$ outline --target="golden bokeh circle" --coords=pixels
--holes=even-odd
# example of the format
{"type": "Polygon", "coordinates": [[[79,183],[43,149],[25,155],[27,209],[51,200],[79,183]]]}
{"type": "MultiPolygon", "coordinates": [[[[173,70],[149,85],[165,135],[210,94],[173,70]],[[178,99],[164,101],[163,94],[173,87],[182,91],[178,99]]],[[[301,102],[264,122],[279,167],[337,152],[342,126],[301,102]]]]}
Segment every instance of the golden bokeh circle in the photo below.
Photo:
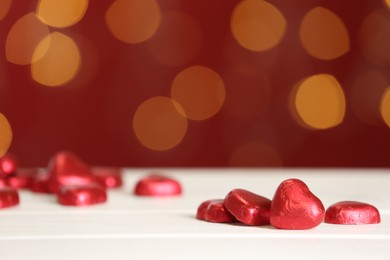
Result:
{"type": "Polygon", "coordinates": [[[42,40],[34,51],[33,60],[35,56],[41,56],[43,51],[45,53],[41,59],[31,65],[31,74],[33,79],[42,85],[54,87],[66,84],[72,80],[77,75],[81,62],[81,55],[78,47],[74,40],[66,35],[58,32],[53,32],[42,40]]]}
{"type": "Polygon", "coordinates": [[[237,4],[232,14],[230,27],[233,35],[239,44],[243,47],[252,51],[257,51],[257,52],[269,50],[279,44],[285,34],[287,25],[286,21],[282,13],[273,5],[266,1],[260,0],[244,0],[237,4]]]}
{"type": "Polygon", "coordinates": [[[340,17],[330,10],[322,7],[316,7],[308,12],[304,17],[301,24],[299,36],[302,44],[306,51],[313,57],[324,60],[330,60],[338,58],[350,50],[350,42],[348,30],[340,17]]]}
{"type": "Polygon", "coordinates": [[[5,154],[6,154],[11,144],[13,135],[11,126],[9,122],[5,116],[1,113],[0,114],[0,157],[1,157],[5,154]]]}
{"type": "Polygon", "coordinates": [[[37,14],[43,22],[50,26],[58,28],[63,28],[71,26],[75,24],[80,21],[83,17],[88,7],[89,0],[55,0],[57,1],[50,0],[39,0],[36,11],[37,14]]]}
{"type": "Polygon", "coordinates": [[[380,108],[381,114],[383,118],[384,121],[389,128],[390,126],[390,87],[388,88],[387,88],[382,97],[380,108]]]}
{"type": "Polygon", "coordinates": [[[0,3],[0,20],[1,20],[7,16],[5,15],[7,15],[12,3],[12,0],[1,0],[0,3]]]}
{"type": "Polygon", "coordinates": [[[9,62],[20,65],[25,65],[33,63],[37,61],[43,57],[47,50],[49,45],[49,41],[45,41],[46,45],[45,46],[41,45],[39,54],[35,53],[34,52],[38,45],[43,39],[49,35],[49,29],[47,25],[41,22],[38,18],[35,13],[31,12],[21,17],[16,23],[14,23],[9,32],[6,39],[5,50],[6,57],[9,62]]]}
{"type": "Polygon", "coordinates": [[[346,107],[346,103],[344,93],[342,87],[334,76],[327,74],[319,74],[307,78],[301,81],[292,92],[292,97],[296,114],[295,119],[303,123],[310,128],[317,129],[326,129],[334,127],[340,124],[344,118],[346,107]]]}
{"type": "Polygon", "coordinates": [[[106,13],[105,17],[107,26],[115,38],[123,42],[131,44],[135,44],[143,42],[151,38],[156,32],[160,24],[161,18],[161,13],[159,5],[156,0],[116,0],[111,4],[106,13]]]}
{"type": "Polygon", "coordinates": [[[157,151],[163,151],[171,149],[179,144],[182,140],[187,132],[188,122],[187,118],[185,117],[185,113],[180,104],[168,97],[156,96],[145,101],[139,105],[134,115],[132,126],[135,134],[137,138],[144,147],[157,151]]]}
{"type": "Polygon", "coordinates": [[[182,105],[189,119],[196,120],[205,120],[215,115],[223,106],[225,99],[225,86],[223,80],[216,71],[204,66],[193,66],[183,70],[178,74],[176,76],[172,84],[171,91],[171,97],[182,105]]]}

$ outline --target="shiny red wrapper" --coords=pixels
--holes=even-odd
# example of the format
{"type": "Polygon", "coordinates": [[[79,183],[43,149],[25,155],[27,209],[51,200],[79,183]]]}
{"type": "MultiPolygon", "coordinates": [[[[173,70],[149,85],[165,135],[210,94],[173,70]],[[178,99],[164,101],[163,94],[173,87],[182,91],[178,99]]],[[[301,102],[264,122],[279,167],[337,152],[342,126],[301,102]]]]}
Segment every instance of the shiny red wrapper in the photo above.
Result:
{"type": "Polygon", "coordinates": [[[15,157],[9,154],[7,154],[2,157],[0,157],[0,176],[2,176],[4,177],[8,175],[12,174],[16,171],[17,167],[17,162],[15,157]]]}
{"type": "Polygon", "coordinates": [[[6,179],[4,177],[0,177],[0,188],[5,187],[7,187],[6,179]]]}
{"type": "Polygon", "coordinates": [[[4,188],[0,188],[0,209],[6,208],[18,205],[19,203],[19,197],[18,192],[16,189],[7,187],[2,187],[4,188]]]}
{"type": "Polygon", "coordinates": [[[320,199],[315,196],[309,189],[307,185],[303,181],[296,179],[289,179],[282,182],[277,189],[274,195],[271,205],[270,221],[273,226],[280,229],[308,229],[316,227],[323,221],[325,213],[324,207],[320,199]]]}
{"type": "Polygon", "coordinates": [[[140,196],[174,196],[179,195],[183,192],[181,186],[179,182],[171,178],[158,174],[153,174],[143,178],[137,182],[134,190],[134,194],[140,196]]]}
{"type": "Polygon", "coordinates": [[[123,184],[121,170],[120,168],[112,167],[93,167],[91,170],[93,175],[94,175],[96,182],[103,186],[107,188],[114,188],[121,187],[123,184]]]}
{"type": "Polygon", "coordinates": [[[261,225],[268,225],[270,222],[270,216],[271,200],[269,199],[251,192],[243,189],[234,189],[228,193],[224,200],[224,204],[227,210],[239,221],[248,225],[258,226],[261,225]]]}
{"type": "Polygon", "coordinates": [[[325,223],[336,224],[352,225],[371,224],[376,224],[381,222],[380,214],[377,208],[372,205],[366,203],[354,201],[342,201],[334,204],[328,207],[325,214],[325,223]]]}
{"type": "Polygon", "coordinates": [[[198,208],[196,216],[197,219],[204,220],[209,222],[220,223],[228,223],[237,222],[237,221],[232,214],[228,212],[223,203],[223,199],[211,199],[213,200],[208,200],[201,203],[198,208]]]}
{"type": "Polygon", "coordinates": [[[61,186],[86,185],[91,184],[95,182],[95,179],[88,165],[84,162],[77,156],[70,152],[64,151],[58,153],[52,157],[49,163],[48,170],[49,177],[48,182],[48,190],[53,193],[59,192],[61,186]]]}
{"type": "Polygon", "coordinates": [[[107,194],[105,188],[101,187],[102,186],[95,184],[90,185],[74,186],[65,186],[61,187],[61,188],[57,194],[57,198],[59,203],[63,205],[70,206],[84,206],[97,204],[105,202],[107,199],[107,194]]]}
{"type": "Polygon", "coordinates": [[[49,175],[47,171],[45,170],[39,170],[32,180],[30,187],[30,190],[37,193],[51,193],[48,186],[49,180],[49,175]]]}
{"type": "Polygon", "coordinates": [[[11,174],[6,177],[6,181],[8,186],[18,189],[23,189],[30,188],[34,178],[38,171],[38,169],[34,168],[17,168],[14,174],[11,174]]]}

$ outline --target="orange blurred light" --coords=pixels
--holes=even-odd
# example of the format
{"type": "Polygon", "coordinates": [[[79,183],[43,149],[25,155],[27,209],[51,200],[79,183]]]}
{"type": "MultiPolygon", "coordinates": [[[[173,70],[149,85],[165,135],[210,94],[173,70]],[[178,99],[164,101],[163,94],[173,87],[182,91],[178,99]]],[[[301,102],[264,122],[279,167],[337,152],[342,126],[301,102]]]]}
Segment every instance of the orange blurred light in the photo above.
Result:
{"type": "Polygon", "coordinates": [[[116,0],[111,5],[107,11],[105,16],[107,25],[113,36],[122,42],[134,44],[144,42],[153,36],[159,27],[161,18],[161,13],[159,5],[156,0],[116,0]]]}
{"type": "Polygon", "coordinates": [[[12,136],[13,136],[11,127],[8,120],[7,119],[1,112],[0,115],[0,157],[1,157],[5,154],[6,154],[11,144],[12,140],[12,136]]]}
{"type": "Polygon", "coordinates": [[[384,122],[386,123],[389,128],[390,126],[390,87],[388,88],[387,88],[383,95],[381,102],[380,109],[384,122]]]}
{"type": "Polygon", "coordinates": [[[4,19],[8,12],[12,3],[12,0],[1,0],[0,3],[0,20],[4,19]]]}
{"type": "Polygon", "coordinates": [[[174,79],[171,90],[171,97],[182,105],[189,119],[198,120],[203,120],[211,117],[217,113],[221,108],[225,99],[225,88],[224,83],[220,76],[213,70],[207,67],[201,66],[192,66],[180,72],[174,79]]]}
{"type": "Polygon", "coordinates": [[[154,37],[153,37],[147,42],[150,52],[156,60],[159,63],[170,66],[178,66],[186,64],[196,58],[200,51],[203,43],[203,32],[197,20],[184,13],[176,12],[168,12],[163,14],[161,24],[154,37]]]}
{"type": "Polygon", "coordinates": [[[146,147],[153,150],[160,151],[168,150],[176,146],[181,142],[185,135],[187,130],[188,122],[185,116],[185,113],[180,104],[168,97],[157,96],[144,101],[137,109],[134,115],[133,122],[133,129],[139,141],[146,147]]]}
{"type": "Polygon", "coordinates": [[[231,30],[235,38],[242,47],[254,51],[265,51],[274,47],[279,44],[285,33],[287,25],[284,17],[276,7],[266,1],[260,0],[245,0],[236,5],[231,18],[231,30]]]}
{"type": "Polygon", "coordinates": [[[31,74],[33,79],[39,83],[48,86],[60,86],[72,80],[76,75],[79,69],[81,61],[80,53],[78,47],[72,38],[58,32],[52,33],[41,41],[35,50],[33,57],[37,56],[41,56],[45,49],[49,46],[42,59],[31,65],[31,74]]]}
{"type": "Polygon", "coordinates": [[[352,87],[349,92],[350,94],[350,100],[351,108],[355,115],[362,121],[368,124],[375,125],[383,125],[383,120],[380,111],[380,105],[382,96],[385,90],[389,85],[387,80],[383,75],[376,71],[372,71],[359,75],[353,83],[352,87]]]}
{"type": "Polygon", "coordinates": [[[63,28],[71,26],[75,24],[80,21],[83,17],[88,7],[88,0],[39,0],[37,7],[36,12],[43,22],[50,26],[59,28],[63,28]]]}
{"type": "Polygon", "coordinates": [[[384,0],[384,2],[390,9],[390,0],[384,0]]]}
{"type": "Polygon", "coordinates": [[[380,11],[375,11],[369,14],[364,20],[361,25],[359,29],[359,33],[358,42],[360,49],[363,54],[369,60],[374,63],[382,65],[390,65],[390,53],[389,49],[390,43],[390,18],[388,12],[380,11]]]}
{"type": "Polygon", "coordinates": [[[270,146],[263,143],[257,142],[248,142],[250,143],[243,144],[232,153],[229,162],[229,166],[248,167],[279,167],[283,165],[282,160],[277,150],[270,146]]]}
{"type": "Polygon", "coordinates": [[[316,58],[326,60],[331,60],[340,57],[350,50],[350,41],[348,31],[342,20],[334,13],[332,11],[322,7],[316,7],[305,15],[302,21],[300,29],[300,39],[303,46],[309,54],[316,58]]]}
{"type": "Polygon", "coordinates": [[[5,47],[5,52],[7,60],[12,63],[22,65],[33,63],[41,59],[46,52],[47,51],[49,42],[46,42],[46,45],[41,45],[41,50],[39,54],[33,55],[36,48],[40,41],[44,38],[49,35],[49,31],[48,27],[39,20],[35,14],[31,12],[20,18],[12,27],[7,36],[5,47]]]}
{"type": "Polygon", "coordinates": [[[293,91],[292,96],[294,103],[294,108],[297,115],[296,119],[303,122],[307,126],[316,129],[325,129],[337,126],[339,124],[343,121],[346,107],[344,94],[341,86],[337,80],[332,75],[324,74],[318,74],[305,79],[301,83],[297,85],[296,89],[293,91]]]}

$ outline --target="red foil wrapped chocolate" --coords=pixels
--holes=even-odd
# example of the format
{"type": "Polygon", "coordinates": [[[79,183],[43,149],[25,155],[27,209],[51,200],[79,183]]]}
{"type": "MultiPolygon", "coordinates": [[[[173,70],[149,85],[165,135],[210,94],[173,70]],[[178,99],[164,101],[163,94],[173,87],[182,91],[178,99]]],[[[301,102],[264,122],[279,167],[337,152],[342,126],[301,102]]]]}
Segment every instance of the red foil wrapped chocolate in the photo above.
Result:
{"type": "Polygon", "coordinates": [[[302,181],[297,179],[289,179],[282,182],[277,189],[275,193],[271,204],[270,221],[273,226],[280,229],[309,229],[317,226],[324,220],[325,210],[323,204],[309,189],[307,185],[302,181]]]}
{"type": "Polygon", "coordinates": [[[107,188],[114,188],[121,187],[123,184],[121,170],[120,168],[112,167],[93,167],[91,171],[95,178],[96,182],[103,186],[107,188]]]}
{"type": "Polygon", "coordinates": [[[70,152],[65,151],[58,153],[52,157],[49,163],[48,170],[49,175],[48,184],[48,188],[50,192],[54,193],[58,192],[61,186],[78,185],[85,185],[94,183],[95,179],[88,165],[82,161],[79,157],[74,154],[70,152]]]}
{"type": "Polygon", "coordinates": [[[4,177],[0,177],[0,188],[5,187],[7,187],[6,179],[4,177]]]}
{"type": "Polygon", "coordinates": [[[12,174],[16,171],[17,167],[17,162],[15,157],[10,154],[7,154],[2,157],[0,157],[0,177],[2,176],[4,177],[8,175],[12,174]]]}
{"type": "Polygon", "coordinates": [[[2,187],[4,188],[0,188],[0,209],[6,208],[18,205],[19,203],[19,197],[18,192],[16,189],[8,187],[2,187]]]}
{"type": "Polygon", "coordinates": [[[171,178],[158,174],[153,174],[143,178],[137,182],[134,190],[134,194],[140,196],[174,196],[179,195],[183,192],[181,186],[179,182],[171,178]]]}
{"type": "Polygon", "coordinates": [[[18,189],[25,188],[30,188],[34,178],[38,171],[38,169],[34,168],[17,168],[15,172],[16,173],[11,174],[6,177],[6,181],[8,186],[18,189]]]}
{"type": "Polygon", "coordinates": [[[225,208],[223,199],[213,199],[211,200],[207,200],[200,204],[197,211],[196,218],[198,219],[216,223],[228,223],[237,222],[237,221],[233,215],[225,208]]]}
{"type": "Polygon", "coordinates": [[[49,175],[47,171],[45,170],[39,170],[32,180],[30,187],[30,190],[34,192],[41,193],[51,193],[48,186],[49,182],[49,175]]]}
{"type": "Polygon", "coordinates": [[[227,210],[238,220],[248,225],[258,226],[261,225],[268,225],[270,222],[270,216],[271,200],[269,199],[251,192],[243,189],[234,189],[228,193],[224,200],[224,204],[227,210]]]}
{"type": "Polygon", "coordinates": [[[99,185],[95,184],[90,185],[72,186],[65,186],[61,187],[61,188],[57,194],[57,198],[59,203],[63,205],[70,206],[84,206],[97,204],[105,202],[107,199],[107,194],[105,189],[99,185]]]}
{"type": "Polygon", "coordinates": [[[366,203],[354,201],[342,201],[334,204],[328,207],[325,214],[325,223],[336,224],[352,225],[371,224],[376,224],[381,222],[380,214],[377,208],[372,205],[366,203]]]}

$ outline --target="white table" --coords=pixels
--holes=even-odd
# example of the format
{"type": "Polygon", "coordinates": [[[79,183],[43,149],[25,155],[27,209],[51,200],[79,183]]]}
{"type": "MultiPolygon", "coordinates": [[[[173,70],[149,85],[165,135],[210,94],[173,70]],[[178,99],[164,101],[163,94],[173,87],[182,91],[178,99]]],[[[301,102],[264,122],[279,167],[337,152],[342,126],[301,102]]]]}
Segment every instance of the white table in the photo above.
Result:
{"type": "Polygon", "coordinates": [[[390,169],[278,169],[197,169],[130,169],[125,171],[125,186],[117,190],[110,190],[108,202],[104,204],[80,208],[60,206],[54,196],[21,191],[21,205],[0,211],[0,259],[57,259],[114,259],[202,259],[317,259],[390,259],[390,169]],[[195,219],[197,207],[204,200],[222,198],[233,188],[243,188],[272,199],[273,194],[279,183],[288,178],[298,178],[304,181],[321,200],[326,208],[331,204],[343,200],[357,200],[372,204],[379,209],[382,219],[381,224],[353,226],[333,225],[323,223],[312,230],[278,230],[270,226],[253,227],[236,224],[218,224],[205,222],[195,219]],[[136,181],[152,171],[159,171],[180,181],[183,186],[184,193],[181,197],[161,198],[136,197],[131,193],[136,181]]]}

